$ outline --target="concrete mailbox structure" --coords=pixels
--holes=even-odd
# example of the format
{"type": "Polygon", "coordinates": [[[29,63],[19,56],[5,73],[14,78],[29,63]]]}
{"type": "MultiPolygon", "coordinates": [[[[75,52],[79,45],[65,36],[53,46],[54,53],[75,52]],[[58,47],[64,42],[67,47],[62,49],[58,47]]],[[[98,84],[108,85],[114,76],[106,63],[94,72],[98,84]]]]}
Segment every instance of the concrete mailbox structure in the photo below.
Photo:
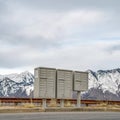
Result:
{"type": "Polygon", "coordinates": [[[35,68],[34,74],[35,74],[34,89],[34,97],[37,98],[43,98],[43,106],[46,107],[46,99],[44,98],[56,98],[56,69],[52,68],[48,68],[38,67],[40,68],[35,68]]]}
{"type": "Polygon", "coordinates": [[[51,98],[49,99],[55,98],[60,99],[61,103],[61,107],[64,107],[64,99],[72,99],[73,91],[77,91],[77,107],[80,107],[80,100],[81,100],[80,96],[80,92],[88,89],[88,73],[86,72],[75,71],[75,72],[70,70],[58,69],[53,68],[37,67],[39,68],[35,68],[34,73],[35,78],[34,85],[34,97],[37,98],[43,98],[43,106],[45,109],[46,105],[46,98],[51,98]]]}
{"type": "Polygon", "coordinates": [[[73,71],[67,70],[58,69],[57,72],[57,98],[60,99],[61,99],[61,107],[64,107],[64,99],[72,99],[73,87],[73,71]]]}
{"type": "Polygon", "coordinates": [[[74,82],[73,86],[74,84],[73,90],[76,91],[86,91],[88,88],[88,73],[87,72],[83,72],[75,71],[74,74],[74,82]]]}
{"type": "Polygon", "coordinates": [[[74,77],[73,88],[74,91],[77,91],[77,107],[80,107],[81,102],[80,104],[81,97],[80,92],[82,91],[86,91],[88,88],[88,73],[86,72],[75,71],[74,73],[74,77]]]}

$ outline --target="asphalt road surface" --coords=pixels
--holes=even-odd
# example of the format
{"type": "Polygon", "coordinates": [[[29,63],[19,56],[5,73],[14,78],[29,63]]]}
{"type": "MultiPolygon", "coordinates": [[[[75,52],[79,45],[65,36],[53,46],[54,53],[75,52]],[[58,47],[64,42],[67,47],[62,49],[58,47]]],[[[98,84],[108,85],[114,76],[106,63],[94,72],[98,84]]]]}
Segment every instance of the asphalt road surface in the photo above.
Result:
{"type": "Polygon", "coordinates": [[[120,120],[120,112],[48,112],[50,113],[46,112],[48,113],[42,112],[44,113],[8,113],[10,114],[6,113],[0,113],[0,120],[120,120]]]}

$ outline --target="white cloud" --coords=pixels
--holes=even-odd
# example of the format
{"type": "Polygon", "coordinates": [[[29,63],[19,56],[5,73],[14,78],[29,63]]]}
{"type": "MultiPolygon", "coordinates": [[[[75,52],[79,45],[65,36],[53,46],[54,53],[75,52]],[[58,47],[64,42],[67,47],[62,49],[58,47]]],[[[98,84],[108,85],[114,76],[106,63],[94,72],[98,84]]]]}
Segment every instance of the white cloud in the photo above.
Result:
{"type": "Polygon", "coordinates": [[[107,69],[115,67],[119,67],[120,54],[119,49],[119,40],[120,42],[119,35],[120,27],[119,21],[120,19],[118,6],[120,5],[113,2],[113,8],[111,2],[99,2],[99,4],[93,0],[86,5],[86,2],[76,0],[76,2],[70,1],[69,3],[65,1],[59,1],[60,4],[57,4],[56,1],[52,0],[52,3],[48,4],[44,2],[36,1],[38,2],[31,1],[27,4],[25,4],[29,2],[10,2],[6,0],[3,8],[1,8],[0,15],[0,62],[0,67],[4,69],[6,68],[11,70],[28,68],[32,69],[38,66],[45,66],[70,69],[86,70],[87,69],[107,69]],[[69,6],[63,6],[67,4],[69,6]],[[56,5],[53,6],[54,2],[56,5]],[[117,7],[114,6],[117,5],[117,7]]]}
{"type": "MultiPolygon", "coordinates": [[[[22,30],[21,28],[20,34],[22,34],[28,38],[33,38],[37,36],[37,37],[41,37],[45,39],[52,40],[50,39],[54,40],[58,38],[60,38],[64,36],[67,36],[74,33],[77,30],[82,31],[86,28],[92,25],[94,25],[100,22],[101,22],[103,15],[101,12],[93,11],[79,10],[75,10],[77,11],[72,11],[61,13],[62,12],[58,13],[55,12],[49,13],[45,11],[40,12],[36,14],[36,12],[32,13],[33,17],[34,20],[28,24],[28,22],[22,30]]],[[[28,20],[32,18],[27,17],[27,21],[24,22],[30,21],[28,20]]],[[[26,16],[27,12],[26,14],[23,16],[26,16]]]]}
{"type": "MultiPolygon", "coordinates": [[[[92,42],[88,44],[85,43],[81,44],[77,44],[73,46],[71,45],[61,47],[63,48],[58,48],[50,49],[50,50],[43,53],[42,52],[36,52],[37,57],[32,60],[32,64],[34,64],[34,66],[46,66],[60,68],[70,69],[74,69],[83,70],[92,69],[96,70],[97,68],[102,69],[108,69],[113,68],[118,66],[118,62],[120,59],[120,52],[116,52],[110,55],[106,49],[107,48],[108,48],[114,44],[115,45],[117,44],[114,42],[106,42],[102,41],[104,42],[96,42],[92,43],[92,42]]],[[[32,55],[31,58],[32,59],[32,55]]]]}
{"type": "Polygon", "coordinates": [[[33,38],[40,37],[44,39],[52,40],[62,38],[60,37],[68,36],[75,33],[79,31],[80,32],[84,31],[90,27],[92,26],[92,27],[99,23],[103,21],[103,17],[104,15],[101,11],[87,10],[82,9],[66,11],[62,12],[49,11],[45,10],[38,11],[36,10],[32,10],[25,8],[17,8],[16,12],[15,9],[11,8],[11,10],[10,14],[3,18],[5,20],[4,23],[5,24],[11,24],[10,27],[12,26],[12,28],[15,33],[15,35],[20,36],[24,36],[24,37],[29,39],[33,38]]]}

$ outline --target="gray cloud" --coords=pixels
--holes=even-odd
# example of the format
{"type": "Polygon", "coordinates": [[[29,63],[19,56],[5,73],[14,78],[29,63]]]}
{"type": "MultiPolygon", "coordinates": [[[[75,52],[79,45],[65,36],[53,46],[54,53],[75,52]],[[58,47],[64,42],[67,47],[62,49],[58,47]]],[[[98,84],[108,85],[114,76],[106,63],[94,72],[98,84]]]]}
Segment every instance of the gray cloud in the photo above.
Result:
{"type": "Polygon", "coordinates": [[[49,10],[53,11],[57,11],[61,12],[78,9],[86,9],[90,10],[91,9],[96,10],[100,10],[114,12],[112,11],[116,12],[120,10],[120,1],[118,0],[102,0],[98,1],[94,0],[43,0],[45,1],[41,0],[35,0],[37,1],[31,0],[14,0],[16,1],[12,0],[2,0],[0,1],[1,5],[1,9],[5,11],[5,9],[9,11],[11,9],[15,9],[20,7],[23,8],[35,10],[44,10],[49,11],[49,10]]]}
{"type": "Polygon", "coordinates": [[[87,9],[107,9],[105,10],[110,9],[119,9],[120,1],[116,0],[112,1],[114,0],[102,0],[98,1],[94,0],[59,0],[61,1],[57,0],[45,0],[43,1],[39,0],[33,1],[35,0],[22,0],[18,2],[22,4],[21,5],[29,6],[30,7],[36,9],[36,8],[39,9],[55,10],[59,10],[63,11],[64,10],[79,9],[83,8],[84,10],[84,8],[87,9]],[[24,5],[23,3],[24,1],[24,5]]]}
{"type": "Polygon", "coordinates": [[[115,45],[117,46],[113,46],[112,49],[113,50],[120,50],[120,45],[115,45]]]}
{"type": "Polygon", "coordinates": [[[108,52],[113,53],[117,51],[119,51],[120,53],[120,44],[118,43],[119,44],[109,46],[107,49],[108,52]]]}
{"type": "Polygon", "coordinates": [[[0,0],[0,14],[2,14],[6,12],[7,10],[7,6],[4,0],[0,0]]]}
{"type": "Polygon", "coordinates": [[[112,67],[106,60],[112,59],[110,61],[114,62],[116,58],[112,58],[108,55],[104,56],[103,50],[112,51],[116,51],[120,50],[120,45],[111,45],[113,40],[120,41],[120,22],[119,24],[120,18],[119,14],[120,10],[120,1],[116,0],[101,0],[99,1],[93,0],[35,0],[37,1],[31,0],[0,0],[0,62],[0,67],[5,68],[15,68],[24,66],[37,65],[51,65],[57,67],[57,65],[61,67],[67,66],[68,68],[73,67],[81,66],[86,69],[89,67],[98,68],[105,63],[112,67]],[[110,46],[104,45],[104,40],[110,42],[110,46]],[[98,52],[92,53],[93,49],[98,49],[98,52]],[[100,40],[103,44],[99,47],[99,43],[97,44],[100,40]],[[85,43],[88,47],[83,48],[85,43]],[[97,58],[99,52],[101,56],[97,58]],[[84,61],[86,62],[86,65],[83,65],[84,61]],[[89,45],[91,47],[88,49],[89,45]],[[104,46],[104,48],[100,47],[104,46]],[[95,67],[94,62],[96,65],[95,67]],[[96,56],[96,58],[93,57],[96,56]]]}

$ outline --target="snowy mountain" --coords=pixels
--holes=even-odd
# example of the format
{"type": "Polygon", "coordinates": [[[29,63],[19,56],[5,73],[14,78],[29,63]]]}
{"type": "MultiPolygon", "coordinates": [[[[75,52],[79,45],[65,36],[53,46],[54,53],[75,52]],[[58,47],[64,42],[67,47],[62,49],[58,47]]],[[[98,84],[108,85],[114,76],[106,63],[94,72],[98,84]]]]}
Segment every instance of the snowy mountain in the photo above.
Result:
{"type": "Polygon", "coordinates": [[[110,100],[120,100],[120,69],[118,68],[119,69],[107,70],[100,70],[96,72],[94,72],[90,70],[88,70],[89,74],[89,90],[83,94],[83,98],[86,99],[95,99],[110,100]]]}
{"type": "MultiPolygon", "coordinates": [[[[93,70],[88,70],[89,74],[89,90],[85,92],[82,93],[82,99],[93,99],[110,100],[120,100],[120,68],[116,69],[110,70],[100,70],[96,72],[92,71],[93,70]]],[[[0,96],[5,97],[30,97],[32,94],[34,88],[33,84],[34,82],[34,78],[33,74],[30,73],[26,71],[20,74],[14,74],[4,75],[0,75],[0,96]]]]}
{"type": "Polygon", "coordinates": [[[33,90],[34,76],[30,73],[26,71],[27,72],[24,72],[20,74],[14,74],[4,75],[0,75],[0,96],[5,97],[29,97],[31,93],[33,90]]]}

